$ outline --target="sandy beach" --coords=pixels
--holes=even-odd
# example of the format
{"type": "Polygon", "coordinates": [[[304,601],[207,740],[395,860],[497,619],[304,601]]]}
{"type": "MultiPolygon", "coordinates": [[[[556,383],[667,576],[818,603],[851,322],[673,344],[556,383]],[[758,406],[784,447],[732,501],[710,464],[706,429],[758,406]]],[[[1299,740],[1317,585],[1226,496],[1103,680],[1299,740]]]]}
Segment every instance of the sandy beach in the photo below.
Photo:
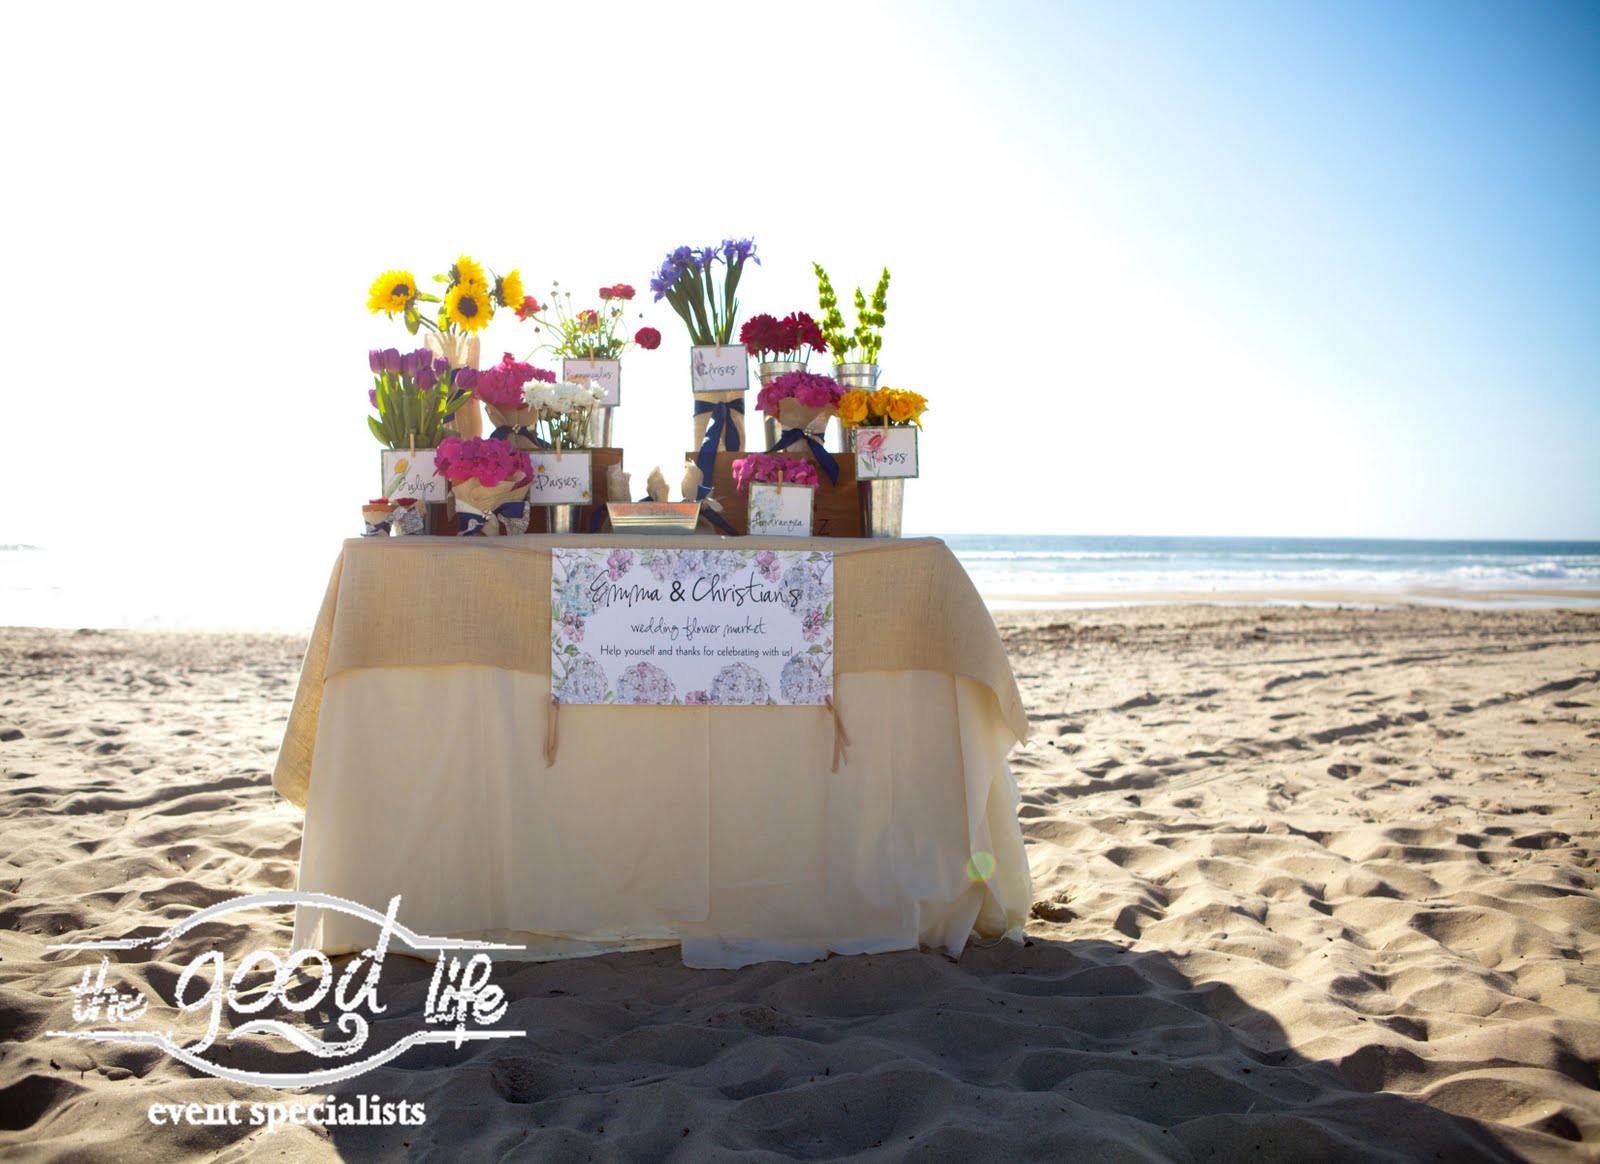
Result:
{"type": "MultiPolygon", "coordinates": [[[[295,884],[301,814],[272,793],[269,775],[293,696],[304,642],[293,636],[0,629],[0,1155],[12,1160],[363,1159],[755,1159],[1322,1160],[1594,1160],[1600,1151],[1600,612],[1190,605],[997,614],[1034,730],[1012,756],[1035,891],[1027,943],[971,947],[959,961],[917,951],[720,971],[686,970],[672,948],[558,963],[506,965],[500,975],[525,1040],[415,1050],[328,1093],[425,1104],[421,1127],[152,1126],[150,1105],[304,1099],[202,1076],[150,1047],[85,1043],[46,1034],[70,1026],[84,959],[45,950],[53,942],[152,934],[208,904],[295,884]]],[[[392,1023],[420,1009],[431,967],[399,958],[384,971],[392,1023]]],[[[182,964],[132,953],[117,965],[123,981],[169,998],[182,964]]],[[[229,948],[288,947],[288,917],[234,927],[229,948]]]]}

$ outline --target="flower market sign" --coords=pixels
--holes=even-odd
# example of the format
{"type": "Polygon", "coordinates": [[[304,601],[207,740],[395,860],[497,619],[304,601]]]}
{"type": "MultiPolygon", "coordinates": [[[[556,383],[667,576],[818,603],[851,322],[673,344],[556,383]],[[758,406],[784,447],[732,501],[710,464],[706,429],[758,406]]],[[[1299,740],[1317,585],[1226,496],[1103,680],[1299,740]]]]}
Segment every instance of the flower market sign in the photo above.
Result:
{"type": "Polygon", "coordinates": [[[811,551],[555,548],[552,563],[551,624],[552,693],[567,704],[821,706],[831,697],[833,684],[834,563],[832,553],[811,551]]]}

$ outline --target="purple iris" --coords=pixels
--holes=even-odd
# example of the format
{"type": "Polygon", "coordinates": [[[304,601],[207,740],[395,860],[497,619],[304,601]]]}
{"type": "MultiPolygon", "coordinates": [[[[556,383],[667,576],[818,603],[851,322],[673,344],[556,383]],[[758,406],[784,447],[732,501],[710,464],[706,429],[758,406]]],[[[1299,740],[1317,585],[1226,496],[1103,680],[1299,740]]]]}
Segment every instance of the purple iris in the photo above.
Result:
{"type": "Polygon", "coordinates": [[[741,262],[753,257],[759,266],[761,260],[755,254],[755,245],[753,239],[724,239],[721,245],[721,250],[725,261],[730,265],[741,262]]]}

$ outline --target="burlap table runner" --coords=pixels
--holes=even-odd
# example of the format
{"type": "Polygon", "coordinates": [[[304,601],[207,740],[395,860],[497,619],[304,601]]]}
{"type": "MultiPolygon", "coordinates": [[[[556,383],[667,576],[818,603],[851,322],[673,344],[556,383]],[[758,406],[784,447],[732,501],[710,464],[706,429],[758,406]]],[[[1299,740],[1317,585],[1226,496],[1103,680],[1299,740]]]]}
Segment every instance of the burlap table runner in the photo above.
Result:
{"type": "Polygon", "coordinates": [[[343,544],[310,640],[273,778],[275,789],[297,805],[305,802],[324,681],[349,669],[474,664],[540,674],[549,673],[549,607],[552,548],[557,545],[669,549],[828,550],[835,554],[835,672],[931,670],[966,676],[988,687],[1017,740],[1026,738],[1029,726],[1006,654],[985,604],[951,552],[937,538],[898,540],[686,537],[654,537],[612,534],[580,537],[350,539],[343,544]]]}

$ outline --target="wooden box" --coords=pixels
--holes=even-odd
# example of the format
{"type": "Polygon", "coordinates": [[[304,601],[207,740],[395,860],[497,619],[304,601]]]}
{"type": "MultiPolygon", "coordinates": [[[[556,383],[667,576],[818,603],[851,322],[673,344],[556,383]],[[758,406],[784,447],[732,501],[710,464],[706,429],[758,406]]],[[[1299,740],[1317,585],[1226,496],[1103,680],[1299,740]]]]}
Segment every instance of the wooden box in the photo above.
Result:
{"type": "MultiPolygon", "coordinates": [[[[819,469],[819,481],[814,502],[812,534],[817,537],[864,537],[865,533],[860,490],[856,476],[854,453],[835,453],[839,469],[838,481],[833,485],[819,469]]],[[[748,534],[747,498],[738,493],[733,482],[732,463],[748,453],[719,451],[712,479],[712,496],[723,505],[721,517],[740,535],[748,534]]],[[[808,447],[791,446],[781,454],[814,461],[808,447]]],[[[719,532],[703,520],[699,532],[719,532]]],[[[695,454],[690,453],[686,458],[693,461],[695,454]]]]}

